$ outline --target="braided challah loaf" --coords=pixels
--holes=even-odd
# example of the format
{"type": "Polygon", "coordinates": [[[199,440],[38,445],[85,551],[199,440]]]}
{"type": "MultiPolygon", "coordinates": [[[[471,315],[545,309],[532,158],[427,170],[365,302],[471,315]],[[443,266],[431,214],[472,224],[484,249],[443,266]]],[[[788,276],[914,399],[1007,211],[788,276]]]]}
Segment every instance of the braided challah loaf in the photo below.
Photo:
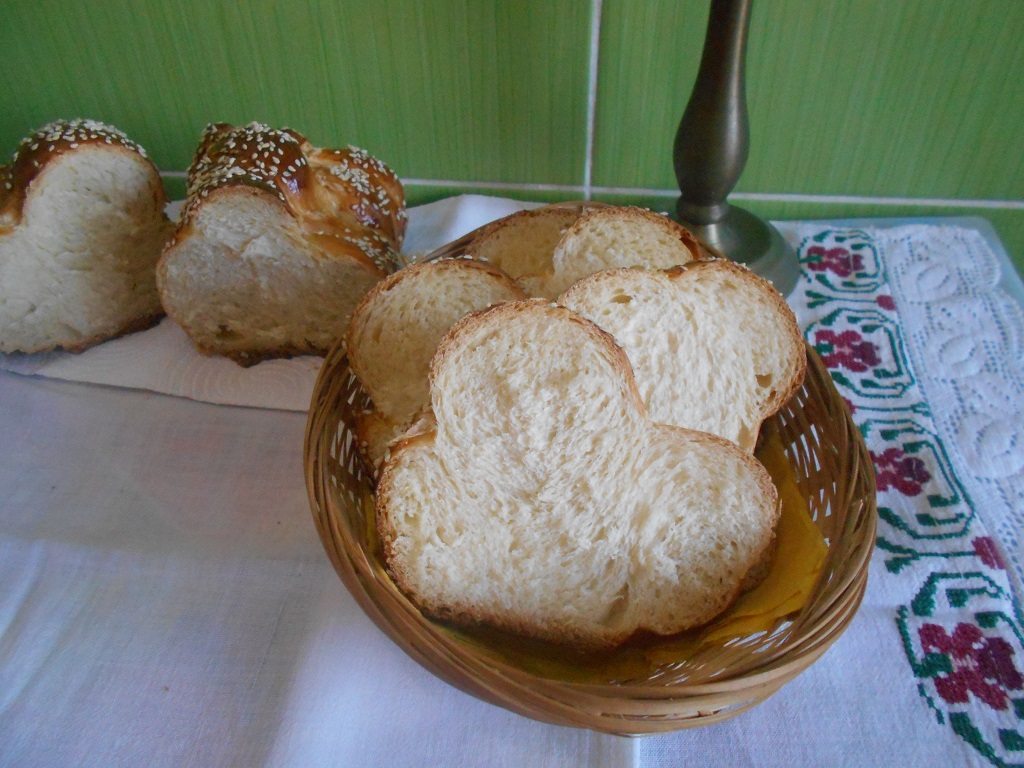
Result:
{"type": "Polygon", "coordinates": [[[325,353],[345,329],[354,306],[374,284],[395,270],[406,223],[404,195],[400,180],[387,166],[356,147],[337,150],[314,147],[303,135],[288,129],[277,130],[255,123],[238,129],[221,123],[207,127],[189,172],[187,200],[181,222],[159,263],[157,279],[164,308],[203,352],[225,355],[246,366],[268,358],[325,353]]]}
{"type": "Polygon", "coordinates": [[[156,261],[173,226],[164,214],[165,195],[157,169],[141,147],[117,129],[93,120],[53,121],[22,141],[9,165],[0,167],[0,351],[33,353],[56,349],[79,351],[110,338],[150,326],[163,315],[154,278],[156,261]]]}

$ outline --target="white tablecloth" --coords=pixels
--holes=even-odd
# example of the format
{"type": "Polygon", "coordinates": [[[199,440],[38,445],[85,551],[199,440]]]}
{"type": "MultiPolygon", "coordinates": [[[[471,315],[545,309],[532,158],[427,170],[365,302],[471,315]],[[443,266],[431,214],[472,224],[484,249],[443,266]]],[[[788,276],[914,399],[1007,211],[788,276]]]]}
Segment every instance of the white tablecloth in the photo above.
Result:
{"type": "MultiPolygon", "coordinates": [[[[158,363],[135,364],[120,351],[121,370],[62,355],[2,360],[0,386],[0,766],[354,766],[983,765],[1024,759],[1024,694],[1011,673],[1024,669],[1018,604],[1009,593],[1014,567],[995,567],[1021,557],[1013,515],[986,520],[980,508],[969,539],[1003,542],[970,560],[939,547],[911,549],[898,535],[901,523],[883,523],[869,587],[862,609],[849,629],[818,663],[761,706],[721,725],[635,740],[543,725],[480,702],[435,679],[402,654],[365,618],[330,567],[312,524],[302,473],[303,412],[287,409],[317,366],[309,358],[234,378],[227,396],[219,374],[160,378],[158,363]],[[1006,697],[1008,707],[960,674],[962,654],[931,646],[930,657],[919,647],[931,624],[953,631],[975,599],[988,599],[976,623],[992,642],[974,644],[1003,662],[994,684],[1006,697]],[[922,590],[941,572],[968,578],[977,570],[980,582],[921,601],[922,590]],[[967,680],[966,704],[943,698],[960,678],[967,680]],[[100,383],[71,381],[90,369],[106,371],[100,383]],[[1010,613],[1006,623],[988,619],[994,605],[1010,613]],[[201,402],[236,398],[254,408],[201,402]],[[135,377],[125,386],[112,386],[111,376],[135,377]]],[[[843,288],[834,270],[821,267],[813,237],[827,230],[821,253],[840,248],[835,233],[853,230],[818,223],[786,226],[786,235],[801,244],[807,274],[795,303],[813,343],[815,329],[838,333],[854,322],[823,324],[843,288]]],[[[466,198],[413,211],[409,250],[423,250],[518,206],[508,201],[466,198]]],[[[1007,470],[997,478],[970,475],[970,450],[952,442],[934,418],[957,487],[996,506],[1020,491],[1012,471],[1024,445],[1007,443],[1006,428],[989,448],[1007,470]]],[[[864,309],[882,310],[907,318],[914,309],[895,269],[922,234],[880,229],[864,235],[890,263],[885,292],[873,291],[864,309]]],[[[166,352],[160,334],[174,338],[174,328],[126,339],[125,344],[152,344],[153,360],[166,352]]],[[[208,363],[185,348],[178,363],[186,373],[208,363]]],[[[1012,427],[1023,405],[999,403],[1012,427]]],[[[964,396],[959,424],[979,416],[964,396]]],[[[915,384],[939,400],[937,385],[919,376],[915,384]]],[[[1012,312],[1002,320],[1022,332],[1012,312]]]]}

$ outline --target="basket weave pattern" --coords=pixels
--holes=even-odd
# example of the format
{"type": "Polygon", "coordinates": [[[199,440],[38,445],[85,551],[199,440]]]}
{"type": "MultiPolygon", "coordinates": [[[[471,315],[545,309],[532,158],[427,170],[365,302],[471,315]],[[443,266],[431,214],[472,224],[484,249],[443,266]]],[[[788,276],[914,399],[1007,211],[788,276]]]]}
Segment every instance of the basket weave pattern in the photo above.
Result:
{"type": "MultiPolygon", "coordinates": [[[[374,530],[372,485],[354,446],[353,418],[370,404],[350,369],[341,343],[327,357],[316,385],[306,432],[305,473],[314,519],[326,552],[345,585],[372,621],[417,662],[445,681],[481,699],[541,721],[620,734],[657,733],[716,722],[731,717],[765,699],[819,658],[850,623],[864,595],[877,518],[873,469],[865,445],[819,356],[808,347],[808,369],[803,386],[785,408],[762,427],[778,433],[814,522],[829,545],[824,567],[811,596],[801,610],[778,621],[772,631],[702,648],[691,655],[660,660],[624,678],[614,667],[602,679],[600,665],[583,682],[554,674],[545,674],[505,653],[491,634],[474,639],[427,618],[395,587],[385,571],[374,530]]],[[[466,239],[444,249],[443,255],[456,254],[466,239]]]]}

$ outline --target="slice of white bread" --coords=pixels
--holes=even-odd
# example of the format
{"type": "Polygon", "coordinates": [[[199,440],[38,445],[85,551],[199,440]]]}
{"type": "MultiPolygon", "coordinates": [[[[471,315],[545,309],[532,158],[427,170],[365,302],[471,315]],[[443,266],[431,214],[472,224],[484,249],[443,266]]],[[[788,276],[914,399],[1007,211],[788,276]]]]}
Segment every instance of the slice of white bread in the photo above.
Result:
{"type": "Polygon", "coordinates": [[[516,279],[538,275],[550,269],[552,256],[559,242],[574,222],[588,209],[584,206],[576,207],[545,206],[541,208],[521,211],[499,219],[483,227],[466,247],[466,253],[476,258],[484,259],[516,279]]]}
{"type": "Polygon", "coordinates": [[[442,340],[430,368],[431,411],[392,446],[376,491],[376,516],[388,570],[398,587],[428,615],[461,623],[481,623],[581,648],[612,647],[640,630],[668,635],[707,622],[729,605],[768,545],[778,515],[776,491],[765,469],[749,454],[719,437],[651,422],[640,400],[625,355],[608,334],[570,310],[539,300],[506,303],[472,315],[457,323],[442,340]]]}
{"type": "Polygon", "coordinates": [[[467,253],[490,262],[515,278],[530,296],[554,298],[577,280],[596,271],[619,267],[640,267],[663,269],[703,257],[701,246],[690,232],[665,216],[637,207],[580,205],[571,207],[550,206],[516,213],[498,220],[483,228],[466,247],[467,253]]]}
{"type": "Polygon", "coordinates": [[[695,237],[685,228],[663,215],[635,207],[610,207],[593,209],[576,220],[559,241],[544,269],[522,278],[521,282],[531,295],[554,298],[578,280],[599,271],[623,267],[641,267],[651,269],[664,269],[683,264],[702,257],[701,247],[695,237]]]}
{"type": "Polygon", "coordinates": [[[429,404],[428,374],[430,362],[442,337],[453,324],[470,313],[502,302],[527,298],[510,276],[493,266],[476,260],[448,258],[409,266],[381,281],[366,295],[353,312],[346,338],[349,363],[375,408],[357,419],[356,430],[360,452],[371,469],[378,465],[389,442],[411,423],[416,414],[429,404]]]}
{"type": "Polygon", "coordinates": [[[600,272],[573,284],[557,301],[585,316],[610,333],[624,349],[632,365],[643,400],[655,421],[716,434],[753,451],[762,421],[779,410],[802,384],[806,363],[804,344],[794,313],[770,283],[749,270],[725,259],[710,259],[663,271],[623,269],[600,272]]]}
{"type": "Polygon", "coordinates": [[[372,286],[397,268],[396,257],[405,229],[404,198],[399,180],[385,165],[357,149],[331,150],[314,147],[300,133],[254,124],[240,128],[219,124],[207,127],[189,175],[188,197],[182,221],[160,261],[157,276],[163,306],[203,353],[226,355],[244,366],[269,358],[305,354],[324,354],[345,331],[353,307],[372,286]]]}
{"type": "Polygon", "coordinates": [[[165,194],[157,169],[141,147],[115,128],[94,121],[82,119],[50,123],[23,140],[9,165],[0,167],[0,351],[33,353],[56,349],[80,351],[105,340],[153,325],[163,316],[155,281],[155,264],[173,227],[164,214],[165,194]]]}

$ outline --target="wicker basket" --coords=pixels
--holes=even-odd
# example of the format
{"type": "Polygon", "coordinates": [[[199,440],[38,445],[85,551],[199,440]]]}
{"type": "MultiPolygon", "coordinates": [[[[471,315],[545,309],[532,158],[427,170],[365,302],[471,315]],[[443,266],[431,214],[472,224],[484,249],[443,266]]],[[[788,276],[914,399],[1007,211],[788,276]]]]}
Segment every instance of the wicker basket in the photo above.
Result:
{"type": "MultiPolygon", "coordinates": [[[[374,528],[372,488],[355,449],[351,426],[354,415],[366,409],[368,399],[349,369],[342,344],[328,354],[316,385],[306,432],[305,473],[314,518],[328,556],[347,588],[370,618],[413,659],[445,681],[481,699],[543,722],[629,735],[669,731],[722,721],[761,702],[819,658],[851,621],[864,595],[877,520],[874,479],[868,452],[820,358],[808,347],[808,371],[802,390],[763,428],[777,431],[811,515],[829,547],[825,563],[811,596],[800,611],[780,619],[770,631],[685,653],[673,639],[649,639],[602,657],[579,657],[552,646],[491,631],[458,630],[427,618],[398,591],[385,572],[374,528]]],[[[465,239],[441,250],[446,254],[458,253],[465,239]]]]}

